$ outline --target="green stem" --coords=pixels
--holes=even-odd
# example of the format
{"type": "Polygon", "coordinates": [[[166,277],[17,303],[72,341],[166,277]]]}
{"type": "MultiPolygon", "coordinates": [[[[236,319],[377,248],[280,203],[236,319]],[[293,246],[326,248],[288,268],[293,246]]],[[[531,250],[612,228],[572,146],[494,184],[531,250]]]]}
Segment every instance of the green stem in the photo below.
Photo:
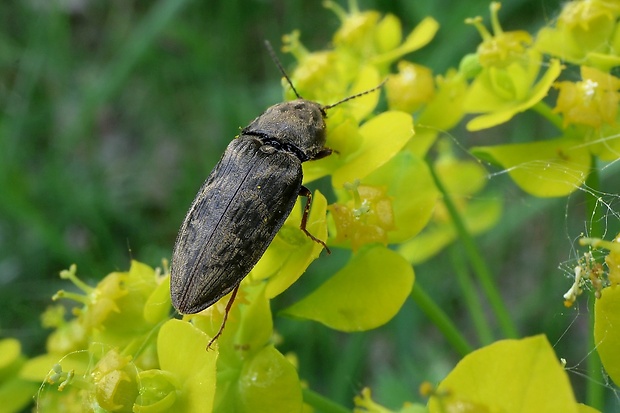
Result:
{"type": "Polygon", "coordinates": [[[350,382],[350,377],[357,377],[361,372],[360,362],[364,357],[368,348],[368,334],[358,333],[356,334],[349,334],[341,354],[338,361],[331,371],[331,383],[329,387],[329,391],[330,398],[336,402],[340,402],[350,399],[350,393],[351,389],[350,382]]]}
{"type": "MultiPolygon", "coordinates": [[[[603,234],[603,224],[601,208],[598,207],[598,194],[601,186],[599,172],[596,166],[596,159],[593,155],[592,160],[592,168],[586,181],[586,185],[589,190],[586,195],[586,213],[590,221],[590,237],[595,238],[600,238],[603,234]]],[[[604,381],[601,373],[602,369],[602,365],[597,351],[591,351],[588,356],[587,373],[590,380],[587,380],[586,395],[586,404],[602,411],[604,403],[604,387],[600,384],[604,381]]],[[[593,333],[594,329],[594,309],[595,299],[588,300],[589,310],[589,329],[588,348],[596,348],[596,344],[593,333]]]]}
{"type": "Polygon", "coordinates": [[[462,357],[473,351],[472,347],[462,335],[446,314],[421,287],[418,280],[414,285],[411,295],[414,301],[439,329],[444,335],[453,347],[462,357]]]}
{"type": "Polygon", "coordinates": [[[480,343],[484,345],[492,344],[493,339],[491,329],[486,318],[474,284],[467,270],[466,264],[461,253],[455,246],[450,249],[450,258],[462,292],[473,321],[480,343]]]}
{"type": "Polygon", "coordinates": [[[326,413],[350,413],[351,410],[319,394],[308,388],[302,389],[304,402],[311,406],[317,410],[326,413]]]}
{"type": "Polygon", "coordinates": [[[545,103],[540,101],[531,108],[540,114],[540,115],[544,117],[556,127],[557,129],[562,131],[565,130],[561,116],[553,112],[551,108],[545,103]]]}
{"type": "Polygon", "coordinates": [[[603,222],[601,208],[599,208],[599,198],[597,194],[600,193],[600,188],[601,186],[599,173],[596,166],[596,159],[593,155],[592,160],[592,165],[591,170],[586,180],[586,186],[588,190],[586,198],[587,214],[590,224],[589,232],[589,237],[596,238],[601,238],[604,234],[603,222]]]}
{"type": "Polygon", "coordinates": [[[505,337],[510,338],[515,338],[518,336],[516,328],[502,299],[494,282],[493,277],[476,245],[472,236],[466,228],[462,219],[448,192],[440,180],[431,161],[427,162],[436,186],[442,194],[444,202],[463,245],[480,284],[498,320],[501,329],[505,337]]]}

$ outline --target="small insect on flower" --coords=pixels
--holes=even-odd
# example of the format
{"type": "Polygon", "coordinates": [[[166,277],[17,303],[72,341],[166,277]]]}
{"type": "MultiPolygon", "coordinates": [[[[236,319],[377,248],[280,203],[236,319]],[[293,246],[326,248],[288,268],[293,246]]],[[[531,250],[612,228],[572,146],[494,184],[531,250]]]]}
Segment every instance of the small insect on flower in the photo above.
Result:
{"type": "Polygon", "coordinates": [[[300,228],[307,236],[329,250],[324,242],[308,232],[306,226],[312,198],[309,190],[302,185],[302,163],[330,155],[332,151],[325,146],[326,134],[325,111],[349,100],[379,89],[383,84],[330,105],[323,105],[301,98],[277,58],[268,41],[266,46],[274,61],[298,98],[272,106],[243,129],[238,137],[229,144],[220,160],[198,192],[180,228],[173,251],[171,266],[171,296],[173,305],[182,314],[192,314],[205,310],[231,291],[232,295],[226,307],[223,324],[210,342],[209,347],[223,331],[227,316],[241,282],[257,263],[291,212],[298,196],[305,196],[307,200],[303,213],[300,228]]]}

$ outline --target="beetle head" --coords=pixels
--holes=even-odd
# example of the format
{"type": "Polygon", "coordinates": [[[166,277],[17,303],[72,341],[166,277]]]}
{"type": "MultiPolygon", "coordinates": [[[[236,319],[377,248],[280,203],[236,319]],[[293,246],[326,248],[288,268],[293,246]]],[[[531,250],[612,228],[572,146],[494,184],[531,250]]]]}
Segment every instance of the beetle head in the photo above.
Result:
{"type": "Polygon", "coordinates": [[[324,118],[326,113],[318,103],[299,98],[292,101],[283,102],[272,106],[245,128],[244,133],[260,135],[275,139],[283,145],[291,146],[301,153],[300,161],[304,161],[314,159],[318,153],[324,149],[326,128],[324,118]]]}

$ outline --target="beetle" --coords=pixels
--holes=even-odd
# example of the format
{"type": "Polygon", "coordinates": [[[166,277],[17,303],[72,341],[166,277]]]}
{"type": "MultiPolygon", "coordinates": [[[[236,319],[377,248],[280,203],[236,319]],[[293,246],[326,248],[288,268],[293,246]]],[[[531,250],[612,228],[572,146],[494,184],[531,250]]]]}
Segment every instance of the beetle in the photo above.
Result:
{"type": "Polygon", "coordinates": [[[189,209],[178,233],[172,254],[170,285],[172,304],[181,314],[192,314],[204,310],[232,291],[221,328],[209,345],[221,334],[229,311],[241,282],[257,263],[291,212],[298,196],[307,197],[300,228],[307,236],[330,252],[325,243],[305,229],[312,200],[311,192],[303,185],[302,163],[330,155],[333,151],[326,147],[326,110],[349,100],[379,89],[382,84],[370,90],[348,97],[330,105],[323,105],[300,97],[267,41],[266,46],[274,61],[298,99],[273,105],[249,124],[227,147],[223,155],[198,192],[189,209]]]}

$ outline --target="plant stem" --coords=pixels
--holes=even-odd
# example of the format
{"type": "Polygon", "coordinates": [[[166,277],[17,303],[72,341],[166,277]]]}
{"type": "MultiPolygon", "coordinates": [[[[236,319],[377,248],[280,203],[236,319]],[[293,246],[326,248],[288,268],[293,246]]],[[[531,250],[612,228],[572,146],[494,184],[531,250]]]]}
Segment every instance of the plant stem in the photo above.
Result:
{"type": "Polygon", "coordinates": [[[550,107],[545,103],[540,101],[531,108],[537,112],[554,125],[557,129],[561,131],[566,130],[563,126],[562,119],[558,114],[554,113],[550,107]]]}
{"type": "Polygon", "coordinates": [[[331,400],[308,388],[302,389],[303,397],[304,401],[315,409],[320,411],[324,413],[350,413],[351,410],[331,400]]]}
{"type": "Polygon", "coordinates": [[[450,248],[450,258],[458,281],[477,333],[479,341],[482,345],[489,345],[493,340],[493,336],[478,296],[476,292],[475,286],[467,270],[466,264],[460,251],[454,246],[450,248]]]}
{"type": "Polygon", "coordinates": [[[415,282],[411,295],[414,301],[439,329],[444,335],[453,347],[461,356],[465,356],[473,350],[472,346],[465,339],[446,314],[421,287],[419,281],[415,282]]]}
{"type": "Polygon", "coordinates": [[[342,352],[336,364],[331,371],[331,383],[329,383],[329,394],[331,399],[337,402],[342,402],[350,399],[350,393],[351,389],[350,382],[351,377],[357,377],[361,372],[361,366],[360,362],[364,357],[368,348],[368,335],[361,333],[353,333],[348,335],[346,342],[341,348],[342,352]]]}
{"type": "MultiPolygon", "coordinates": [[[[599,238],[603,236],[602,217],[601,209],[597,208],[598,204],[598,194],[601,186],[599,172],[596,166],[596,159],[593,155],[592,160],[592,168],[586,180],[586,186],[589,190],[586,194],[586,211],[590,224],[590,232],[589,236],[593,238],[599,238]]],[[[602,369],[602,365],[597,351],[591,351],[588,356],[587,373],[589,378],[586,385],[586,403],[590,406],[602,411],[604,397],[603,392],[604,388],[600,383],[604,381],[601,373],[602,369]]],[[[594,329],[594,310],[595,298],[588,301],[589,311],[588,348],[592,349],[597,347],[593,333],[594,329]]]]}
{"type": "Polygon", "coordinates": [[[500,295],[489,270],[476,245],[472,236],[467,229],[458,211],[445,187],[444,187],[437,174],[430,159],[427,163],[435,184],[443,196],[443,200],[450,215],[454,226],[459,236],[480,284],[498,320],[499,324],[504,336],[508,338],[517,338],[517,330],[500,295]]]}

